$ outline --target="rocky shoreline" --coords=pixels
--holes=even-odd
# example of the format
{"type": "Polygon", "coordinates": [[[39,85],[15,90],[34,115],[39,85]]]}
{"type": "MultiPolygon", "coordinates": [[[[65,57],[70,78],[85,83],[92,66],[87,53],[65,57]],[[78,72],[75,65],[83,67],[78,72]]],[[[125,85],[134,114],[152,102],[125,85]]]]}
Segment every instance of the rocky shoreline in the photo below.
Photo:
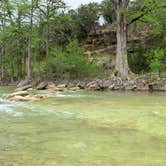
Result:
{"type": "Polygon", "coordinates": [[[151,92],[156,91],[161,91],[166,92],[166,78],[160,78],[153,80],[146,77],[139,77],[132,79],[127,80],[123,80],[118,77],[112,76],[107,78],[101,79],[88,80],[80,81],[65,81],[60,83],[48,82],[41,82],[35,85],[34,85],[26,80],[22,81],[18,84],[17,88],[14,93],[9,94],[4,97],[6,98],[13,101],[36,101],[48,98],[49,97],[56,92],[61,91],[76,91],[80,90],[99,91],[106,91],[104,90],[111,91],[147,91],[151,92]],[[34,90],[36,90],[35,94],[34,94],[30,92],[34,90]],[[41,91],[43,92],[45,93],[41,93],[41,91]]]}

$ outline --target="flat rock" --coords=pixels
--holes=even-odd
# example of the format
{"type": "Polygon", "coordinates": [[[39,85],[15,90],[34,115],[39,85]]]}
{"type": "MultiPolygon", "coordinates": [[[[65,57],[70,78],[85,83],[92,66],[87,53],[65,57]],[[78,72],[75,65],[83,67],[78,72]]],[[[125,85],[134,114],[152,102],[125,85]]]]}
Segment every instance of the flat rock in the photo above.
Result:
{"type": "Polygon", "coordinates": [[[32,85],[25,85],[25,86],[17,88],[15,91],[24,91],[29,89],[32,88],[32,85]]]}
{"type": "Polygon", "coordinates": [[[35,101],[40,100],[38,98],[31,96],[24,96],[26,97],[22,96],[12,96],[14,97],[10,98],[10,100],[15,101],[23,101],[21,102],[28,101],[35,101]]]}
{"type": "Polygon", "coordinates": [[[16,96],[20,96],[25,97],[23,96],[28,96],[30,94],[26,91],[19,91],[17,92],[6,95],[8,96],[5,97],[9,99],[15,97],[16,96]]]}

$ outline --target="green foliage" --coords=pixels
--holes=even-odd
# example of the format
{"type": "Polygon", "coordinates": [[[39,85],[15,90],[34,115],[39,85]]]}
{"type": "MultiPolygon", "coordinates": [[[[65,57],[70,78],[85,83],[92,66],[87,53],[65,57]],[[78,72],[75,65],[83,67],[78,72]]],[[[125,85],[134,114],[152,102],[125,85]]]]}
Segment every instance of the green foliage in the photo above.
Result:
{"type": "Polygon", "coordinates": [[[115,6],[113,2],[113,0],[103,0],[101,4],[101,14],[104,18],[107,23],[112,23],[116,21],[116,15],[115,6]]]}
{"type": "Polygon", "coordinates": [[[50,37],[52,40],[52,42],[55,46],[55,43],[60,46],[63,47],[67,45],[69,43],[70,39],[75,38],[76,34],[75,35],[76,26],[75,22],[71,17],[69,14],[61,13],[59,15],[55,16],[55,19],[53,19],[50,25],[50,37]]]}
{"type": "MultiPolygon", "coordinates": [[[[6,0],[0,2],[0,20],[1,24],[0,39],[0,54],[1,52],[0,61],[0,80],[14,80],[23,79],[28,72],[28,63],[30,67],[34,76],[39,76],[45,78],[56,79],[90,77],[99,76],[103,71],[102,67],[98,63],[97,61],[89,62],[78,45],[78,43],[83,43],[90,32],[95,32],[99,25],[98,24],[99,18],[102,14],[107,23],[113,23],[116,19],[116,12],[115,5],[113,0],[103,0],[101,4],[95,3],[90,3],[85,5],[81,5],[78,9],[68,11],[63,0],[6,0]],[[78,42],[72,42],[70,41],[77,38],[78,42]]],[[[153,30],[152,39],[148,39],[149,45],[145,45],[146,40],[139,44],[137,42],[134,47],[129,49],[129,63],[132,71],[138,73],[143,72],[147,72],[150,70],[161,70],[165,68],[163,50],[153,48],[165,48],[166,24],[166,7],[166,0],[137,0],[135,1],[130,1],[128,7],[123,11],[127,16],[127,23],[129,23],[136,18],[140,18],[136,22],[136,28],[147,24],[152,25],[150,31],[153,30]],[[144,57],[146,51],[147,53],[144,57]]],[[[140,41],[145,37],[140,36],[140,41]]],[[[129,31],[131,27],[129,26],[129,31]]]]}
{"type": "Polygon", "coordinates": [[[145,59],[144,53],[147,51],[147,46],[140,44],[134,45],[134,43],[131,45],[130,46],[128,50],[128,60],[130,68],[132,72],[137,74],[144,73],[149,71],[149,67],[148,63],[145,59]]]}
{"type": "Polygon", "coordinates": [[[166,66],[166,64],[164,62],[165,50],[160,48],[156,48],[158,49],[154,49],[147,51],[149,52],[146,52],[145,56],[149,64],[149,66],[152,72],[153,71],[159,71],[159,72],[163,70],[166,66]]]}
{"type": "Polygon", "coordinates": [[[59,48],[56,48],[52,51],[50,56],[45,59],[45,61],[43,61],[35,65],[36,66],[34,70],[36,72],[33,74],[38,75],[38,77],[46,76],[50,78],[57,79],[74,79],[86,77],[94,77],[103,73],[102,66],[100,65],[95,61],[91,63],[88,60],[83,53],[83,51],[78,45],[76,41],[71,41],[68,46],[63,50],[59,48]]]}
{"type": "Polygon", "coordinates": [[[85,38],[88,34],[91,31],[95,31],[95,26],[98,25],[98,21],[100,16],[100,5],[97,3],[93,3],[95,2],[84,5],[81,5],[78,9],[69,11],[69,15],[72,17],[75,22],[77,26],[76,33],[79,38],[85,38]]]}

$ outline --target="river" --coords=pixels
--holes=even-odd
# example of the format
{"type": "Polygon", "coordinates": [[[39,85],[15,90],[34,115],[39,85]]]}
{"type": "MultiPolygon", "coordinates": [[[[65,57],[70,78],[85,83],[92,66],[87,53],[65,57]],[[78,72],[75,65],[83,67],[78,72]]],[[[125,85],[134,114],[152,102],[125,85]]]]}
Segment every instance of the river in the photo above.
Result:
{"type": "MultiPolygon", "coordinates": [[[[24,103],[22,102],[13,102],[0,98],[0,166],[141,166],[166,166],[166,93],[126,92],[57,92],[54,97],[41,101],[24,103]]],[[[6,93],[12,91],[12,89],[6,88],[0,88],[0,94],[6,93]]]]}

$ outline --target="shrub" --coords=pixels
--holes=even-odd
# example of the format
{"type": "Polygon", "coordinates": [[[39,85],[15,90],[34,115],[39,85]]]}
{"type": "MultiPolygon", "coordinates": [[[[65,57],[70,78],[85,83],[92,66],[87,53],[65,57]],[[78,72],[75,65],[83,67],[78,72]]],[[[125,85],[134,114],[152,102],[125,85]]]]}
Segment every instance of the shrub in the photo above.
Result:
{"type": "Polygon", "coordinates": [[[153,49],[147,52],[146,52],[145,56],[148,62],[149,66],[149,67],[153,73],[155,70],[155,72],[158,71],[160,75],[160,71],[162,71],[166,66],[164,62],[165,50],[160,48],[156,48],[158,49],[153,49]]]}
{"type": "Polygon", "coordinates": [[[47,79],[72,79],[88,77],[95,77],[102,74],[103,72],[102,66],[95,61],[94,61],[90,63],[87,58],[84,54],[83,51],[78,45],[76,41],[71,41],[68,46],[63,50],[59,48],[55,48],[48,57],[41,62],[35,65],[35,69],[34,71],[37,76],[42,78],[44,77],[41,76],[46,75],[47,79]]]}

